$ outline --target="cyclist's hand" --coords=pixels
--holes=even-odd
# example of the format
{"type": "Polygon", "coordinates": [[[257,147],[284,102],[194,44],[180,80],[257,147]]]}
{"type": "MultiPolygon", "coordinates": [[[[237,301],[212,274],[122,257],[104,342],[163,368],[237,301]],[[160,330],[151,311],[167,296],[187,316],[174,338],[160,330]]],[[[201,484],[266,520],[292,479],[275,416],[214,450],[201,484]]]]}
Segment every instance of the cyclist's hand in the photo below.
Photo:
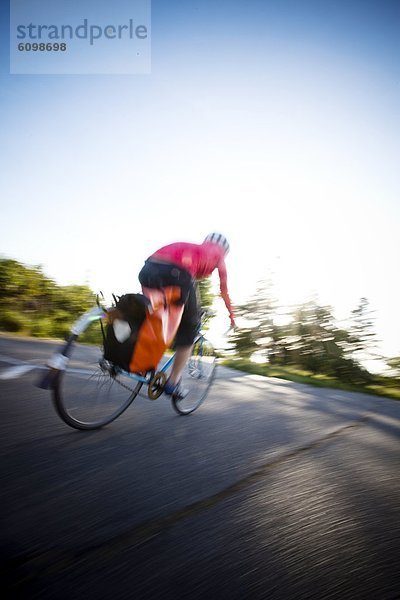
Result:
{"type": "Polygon", "coordinates": [[[238,331],[238,327],[236,325],[233,327],[231,326],[225,331],[224,336],[228,336],[238,331]]]}
{"type": "Polygon", "coordinates": [[[238,328],[232,315],[230,318],[230,326],[226,332],[225,336],[235,332],[238,328]]]}

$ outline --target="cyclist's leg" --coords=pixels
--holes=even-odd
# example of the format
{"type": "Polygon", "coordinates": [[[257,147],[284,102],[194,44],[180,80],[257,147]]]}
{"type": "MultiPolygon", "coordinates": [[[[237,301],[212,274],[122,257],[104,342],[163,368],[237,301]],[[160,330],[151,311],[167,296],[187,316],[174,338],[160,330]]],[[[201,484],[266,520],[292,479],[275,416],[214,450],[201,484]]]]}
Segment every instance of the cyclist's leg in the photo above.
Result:
{"type": "Polygon", "coordinates": [[[181,322],[176,337],[174,345],[176,352],[168,382],[168,386],[167,390],[179,383],[186,364],[191,355],[194,341],[199,329],[199,311],[195,286],[192,281],[190,287],[188,297],[185,306],[181,322]]]}
{"type": "Polygon", "coordinates": [[[186,333],[193,328],[191,324],[193,313],[196,321],[198,312],[195,287],[191,275],[186,271],[171,263],[158,262],[155,260],[148,259],[139,274],[139,281],[143,288],[150,288],[161,289],[168,286],[178,286],[181,291],[181,297],[179,303],[185,305],[180,325],[175,340],[174,348],[176,351],[170,375],[166,387],[166,392],[172,394],[181,376],[183,370],[190,356],[195,335],[196,327],[194,329],[194,335],[186,333]]]}
{"type": "Polygon", "coordinates": [[[168,381],[167,392],[171,390],[171,393],[180,380],[183,370],[187,362],[191,355],[193,345],[189,345],[191,346],[176,347],[176,352],[175,354],[171,372],[168,381]]]}

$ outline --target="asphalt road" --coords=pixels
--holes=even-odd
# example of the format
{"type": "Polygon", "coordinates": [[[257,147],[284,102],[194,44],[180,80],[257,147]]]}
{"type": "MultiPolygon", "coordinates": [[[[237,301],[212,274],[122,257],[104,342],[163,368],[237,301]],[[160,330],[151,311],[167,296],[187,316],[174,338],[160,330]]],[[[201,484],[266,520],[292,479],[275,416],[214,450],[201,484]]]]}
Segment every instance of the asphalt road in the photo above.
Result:
{"type": "Polygon", "coordinates": [[[116,422],[97,432],[80,432],[67,427],[56,415],[48,392],[35,388],[40,366],[57,346],[53,343],[1,337],[0,342],[0,439],[2,459],[0,505],[4,577],[11,598],[98,599],[208,598],[231,599],[372,599],[394,600],[400,598],[400,492],[399,477],[400,403],[371,396],[317,388],[244,374],[221,367],[208,399],[195,414],[187,417],[177,417],[165,396],[154,402],[140,396],[116,422]]]}

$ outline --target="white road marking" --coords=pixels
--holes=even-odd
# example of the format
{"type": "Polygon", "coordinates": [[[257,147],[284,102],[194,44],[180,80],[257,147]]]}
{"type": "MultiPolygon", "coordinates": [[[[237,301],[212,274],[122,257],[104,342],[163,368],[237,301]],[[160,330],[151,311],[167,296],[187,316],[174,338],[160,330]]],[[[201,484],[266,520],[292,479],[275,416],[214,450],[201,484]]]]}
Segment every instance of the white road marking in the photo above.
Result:
{"type": "MultiPolygon", "coordinates": [[[[16,366],[7,368],[0,372],[0,380],[4,380],[15,379],[35,369],[40,370],[46,370],[50,367],[42,362],[38,364],[39,359],[32,359],[31,361],[27,362],[4,355],[0,354],[0,362],[16,366]]],[[[94,374],[96,370],[98,373],[99,366],[93,362],[92,366],[89,365],[85,368],[73,367],[68,367],[65,371],[69,373],[73,373],[74,375],[87,377],[94,374]]]]}
{"type": "Polygon", "coordinates": [[[13,358],[5,355],[0,354],[0,362],[4,362],[10,364],[19,365],[26,364],[25,362],[18,359],[13,358]]]}
{"type": "Polygon", "coordinates": [[[46,366],[42,364],[37,364],[38,359],[34,359],[28,363],[15,358],[0,354],[0,362],[15,366],[11,367],[0,372],[0,380],[14,379],[21,376],[30,371],[36,369],[46,369],[46,366]]]}
{"type": "MultiPolygon", "coordinates": [[[[0,380],[4,380],[16,378],[23,375],[28,372],[35,369],[40,370],[46,370],[49,368],[45,365],[35,365],[22,364],[10,368],[0,372],[0,380]]],[[[93,369],[69,368],[65,371],[79,375],[87,376],[93,373],[93,369]]]]}
{"type": "MultiPolygon", "coordinates": [[[[20,360],[0,354],[0,362],[6,363],[12,365],[16,365],[0,372],[0,380],[4,380],[15,379],[35,369],[42,370],[47,370],[49,366],[42,364],[31,364],[39,359],[35,359],[30,363],[24,362],[20,360]]],[[[73,373],[77,375],[87,376],[93,373],[93,368],[67,368],[68,373],[73,373]]]]}
{"type": "Polygon", "coordinates": [[[38,368],[36,365],[18,365],[20,366],[15,366],[8,369],[0,373],[0,379],[2,380],[13,379],[19,377],[32,370],[38,368]]]}

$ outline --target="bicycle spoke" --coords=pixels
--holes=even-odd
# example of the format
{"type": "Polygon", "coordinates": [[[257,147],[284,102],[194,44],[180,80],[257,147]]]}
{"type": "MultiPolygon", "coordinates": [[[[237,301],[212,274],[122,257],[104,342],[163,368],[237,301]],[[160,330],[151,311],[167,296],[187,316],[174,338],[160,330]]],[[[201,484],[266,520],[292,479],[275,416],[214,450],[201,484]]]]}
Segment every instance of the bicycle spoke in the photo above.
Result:
{"type": "Polygon", "coordinates": [[[127,373],[118,370],[110,363],[103,358],[101,349],[82,345],[75,343],[72,348],[71,359],[69,368],[58,376],[53,394],[56,410],[61,417],[67,424],[79,429],[94,429],[109,423],[117,417],[129,406],[140,390],[142,383],[132,379],[127,373]]]}

